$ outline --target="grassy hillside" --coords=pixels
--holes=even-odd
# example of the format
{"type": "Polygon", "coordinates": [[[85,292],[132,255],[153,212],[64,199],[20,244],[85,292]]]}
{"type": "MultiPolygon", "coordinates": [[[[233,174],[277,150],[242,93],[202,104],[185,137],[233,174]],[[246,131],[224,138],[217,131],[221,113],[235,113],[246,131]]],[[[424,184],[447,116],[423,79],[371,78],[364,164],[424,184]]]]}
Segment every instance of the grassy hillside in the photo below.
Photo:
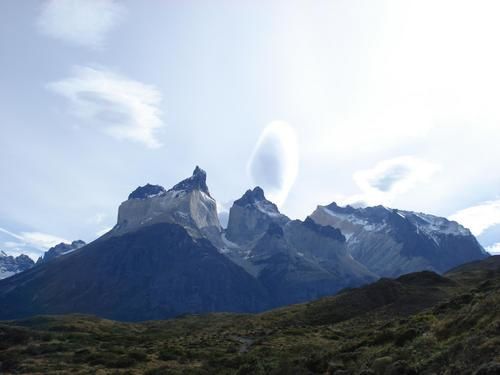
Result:
{"type": "Polygon", "coordinates": [[[383,279],[369,286],[344,292],[336,296],[305,304],[292,306],[257,315],[216,314],[203,316],[188,316],[173,320],[148,322],[135,324],[119,323],[87,316],[36,317],[26,320],[0,323],[0,357],[2,373],[52,373],[197,374],[422,374],[468,374],[500,374],[500,259],[492,258],[453,270],[444,277],[428,272],[405,275],[395,280],[383,279]]]}

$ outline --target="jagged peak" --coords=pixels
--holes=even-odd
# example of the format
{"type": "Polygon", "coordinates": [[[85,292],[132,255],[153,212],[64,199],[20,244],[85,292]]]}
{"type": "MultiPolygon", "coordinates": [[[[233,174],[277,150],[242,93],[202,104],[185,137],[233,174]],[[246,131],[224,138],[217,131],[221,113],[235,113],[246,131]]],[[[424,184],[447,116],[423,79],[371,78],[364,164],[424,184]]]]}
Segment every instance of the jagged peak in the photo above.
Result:
{"type": "Polygon", "coordinates": [[[140,186],[133,191],[128,197],[129,201],[131,199],[146,199],[159,196],[162,196],[166,194],[166,191],[162,186],[158,185],[154,185],[147,183],[146,185],[142,186],[140,186]]]}
{"type": "Polygon", "coordinates": [[[262,188],[258,186],[256,186],[253,190],[251,189],[247,190],[242,197],[235,201],[234,200],[234,204],[241,206],[251,205],[256,203],[259,202],[265,201],[269,202],[266,198],[264,192],[262,188]]]}
{"type": "Polygon", "coordinates": [[[346,207],[339,206],[336,202],[332,202],[332,203],[326,206],[325,206],[328,210],[333,211],[338,213],[349,214],[356,212],[356,209],[353,207],[349,205],[344,206],[346,207]]]}
{"type": "Polygon", "coordinates": [[[211,197],[208,187],[206,183],[206,179],[207,175],[205,171],[198,166],[196,166],[191,177],[183,180],[177,184],[172,187],[169,191],[180,191],[178,190],[187,191],[199,190],[211,197]]]}

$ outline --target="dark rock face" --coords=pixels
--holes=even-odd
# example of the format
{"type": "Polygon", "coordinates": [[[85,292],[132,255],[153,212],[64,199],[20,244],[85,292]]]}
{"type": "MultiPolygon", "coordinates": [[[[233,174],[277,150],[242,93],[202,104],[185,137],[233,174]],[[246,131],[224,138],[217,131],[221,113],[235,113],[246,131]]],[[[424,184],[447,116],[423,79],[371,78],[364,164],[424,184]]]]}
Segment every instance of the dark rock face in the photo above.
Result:
{"type": "Polygon", "coordinates": [[[256,277],[264,285],[271,295],[274,306],[280,306],[295,303],[299,303],[334,294],[343,288],[359,286],[373,281],[377,278],[364,267],[348,256],[345,245],[345,239],[337,230],[310,223],[294,220],[281,227],[277,223],[272,223],[268,230],[250,250],[249,255],[250,269],[257,270],[256,277]]]}
{"type": "Polygon", "coordinates": [[[4,252],[0,250],[0,279],[2,279],[24,271],[25,271],[34,266],[34,261],[29,257],[23,254],[16,257],[10,256],[4,252]]]}
{"type": "Polygon", "coordinates": [[[310,217],[317,223],[339,229],[346,238],[349,251],[354,258],[379,276],[394,277],[407,273],[428,270],[442,273],[458,265],[475,260],[485,259],[488,255],[469,231],[457,223],[446,219],[430,215],[386,208],[381,206],[363,208],[341,207],[333,203],[327,206],[319,206],[310,217]]]}
{"type": "Polygon", "coordinates": [[[129,321],[166,318],[186,313],[203,313],[219,311],[254,312],[266,309],[268,300],[266,293],[255,279],[218,252],[207,239],[193,239],[180,225],[163,223],[150,226],[122,236],[98,240],[86,246],[85,251],[76,252],[68,256],[58,258],[0,282],[0,319],[17,318],[40,314],[86,313],[113,319],[129,321]]]}
{"type": "Polygon", "coordinates": [[[38,259],[36,265],[41,264],[56,258],[63,255],[70,253],[86,245],[85,241],[79,240],[75,240],[71,244],[61,243],[51,248],[45,252],[43,256],[38,259]]]}
{"type": "Polygon", "coordinates": [[[128,197],[128,199],[145,199],[157,196],[161,196],[166,194],[166,190],[161,186],[157,185],[152,185],[148,183],[145,186],[139,187],[132,192],[128,197]]]}
{"type": "Polygon", "coordinates": [[[210,196],[209,190],[205,180],[207,176],[205,171],[197,166],[196,166],[193,172],[192,176],[180,182],[172,187],[169,191],[186,191],[188,192],[194,190],[199,190],[210,196]]]}

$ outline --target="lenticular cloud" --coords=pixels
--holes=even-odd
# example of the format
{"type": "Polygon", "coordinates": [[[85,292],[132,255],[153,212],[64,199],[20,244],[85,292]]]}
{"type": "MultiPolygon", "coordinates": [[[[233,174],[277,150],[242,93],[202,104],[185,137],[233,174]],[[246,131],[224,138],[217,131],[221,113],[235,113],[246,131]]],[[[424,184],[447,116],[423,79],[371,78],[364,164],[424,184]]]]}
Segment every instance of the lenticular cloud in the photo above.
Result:
{"type": "Polygon", "coordinates": [[[285,201],[289,192],[295,181],[298,171],[298,153],[297,138],[294,130],[290,125],[285,122],[279,121],[273,121],[262,132],[256,145],[248,164],[248,172],[254,184],[262,187],[265,191],[268,198],[280,207],[285,201]]]}

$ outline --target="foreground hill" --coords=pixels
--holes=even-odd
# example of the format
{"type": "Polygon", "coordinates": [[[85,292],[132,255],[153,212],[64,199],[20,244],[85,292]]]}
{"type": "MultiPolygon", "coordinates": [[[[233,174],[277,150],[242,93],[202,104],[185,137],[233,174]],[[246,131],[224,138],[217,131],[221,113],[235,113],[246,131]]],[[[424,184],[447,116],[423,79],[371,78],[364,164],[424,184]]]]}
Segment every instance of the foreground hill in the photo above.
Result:
{"type": "Polygon", "coordinates": [[[99,240],[66,256],[54,259],[3,281],[0,291],[0,320],[43,314],[86,313],[119,320],[133,321],[171,317],[187,312],[210,311],[253,312],[263,310],[267,299],[265,292],[253,278],[221,254],[208,240],[191,238],[183,227],[175,224],[158,223],[121,236],[113,236],[99,240]]]}
{"type": "Polygon", "coordinates": [[[482,375],[499,374],[500,367],[500,257],[492,257],[486,260],[469,264],[455,269],[443,276],[427,271],[405,275],[395,279],[382,279],[370,285],[306,304],[296,305],[257,315],[217,314],[135,324],[120,323],[81,315],[53,317],[39,317],[0,324],[0,359],[2,373],[51,373],[204,374],[474,374],[482,375]]]}

